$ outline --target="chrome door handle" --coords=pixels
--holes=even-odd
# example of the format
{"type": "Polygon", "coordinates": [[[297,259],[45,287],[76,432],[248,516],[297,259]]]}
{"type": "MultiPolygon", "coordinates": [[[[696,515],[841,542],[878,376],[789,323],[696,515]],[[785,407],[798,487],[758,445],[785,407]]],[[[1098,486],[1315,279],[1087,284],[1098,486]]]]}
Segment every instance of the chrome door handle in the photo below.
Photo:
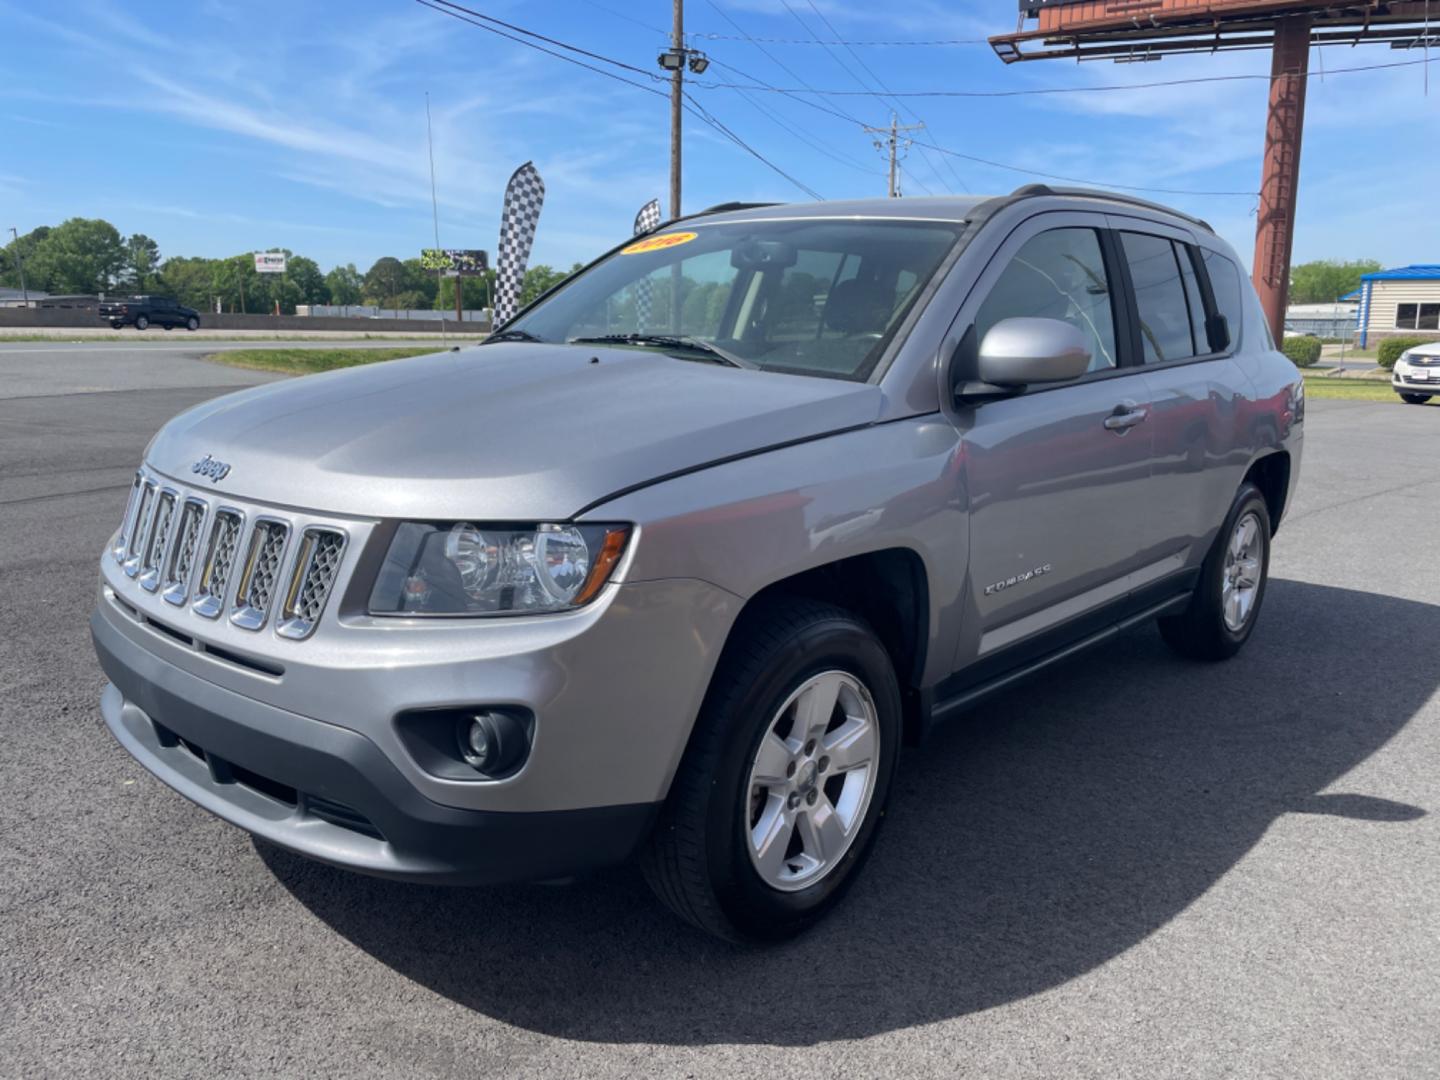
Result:
{"type": "Polygon", "coordinates": [[[1104,420],[1103,424],[1106,429],[1123,435],[1131,428],[1141,423],[1147,418],[1148,410],[1131,400],[1125,400],[1116,405],[1111,415],[1104,420]]]}

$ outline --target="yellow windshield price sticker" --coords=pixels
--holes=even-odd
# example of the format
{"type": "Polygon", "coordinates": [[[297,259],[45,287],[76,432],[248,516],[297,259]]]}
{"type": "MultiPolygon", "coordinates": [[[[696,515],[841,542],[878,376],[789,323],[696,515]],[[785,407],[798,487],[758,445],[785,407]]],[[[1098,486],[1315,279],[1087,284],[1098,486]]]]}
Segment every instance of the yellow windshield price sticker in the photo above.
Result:
{"type": "Polygon", "coordinates": [[[662,250],[688,243],[697,238],[698,234],[694,232],[679,232],[662,234],[645,238],[622,249],[620,254],[629,255],[662,250]]]}

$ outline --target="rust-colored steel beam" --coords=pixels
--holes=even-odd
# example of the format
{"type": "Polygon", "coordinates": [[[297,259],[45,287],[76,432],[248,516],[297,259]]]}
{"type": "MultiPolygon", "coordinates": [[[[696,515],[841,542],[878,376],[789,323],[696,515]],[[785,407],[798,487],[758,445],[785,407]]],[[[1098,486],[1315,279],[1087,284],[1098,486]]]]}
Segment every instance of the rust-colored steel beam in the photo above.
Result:
{"type": "Polygon", "coordinates": [[[1302,140],[1311,22],[1307,16],[1294,16],[1279,23],[1275,30],[1268,113],[1252,278],[1276,343],[1283,341],[1283,324],[1287,302],[1302,140]]]}

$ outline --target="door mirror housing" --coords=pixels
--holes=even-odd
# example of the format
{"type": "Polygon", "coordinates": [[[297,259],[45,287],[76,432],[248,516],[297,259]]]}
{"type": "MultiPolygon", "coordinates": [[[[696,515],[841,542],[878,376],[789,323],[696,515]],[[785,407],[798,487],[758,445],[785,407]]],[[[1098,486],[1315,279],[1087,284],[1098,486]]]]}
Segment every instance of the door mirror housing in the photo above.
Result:
{"type": "Polygon", "coordinates": [[[1032,384],[1070,381],[1088,372],[1092,356],[1086,337],[1076,326],[1062,320],[1036,317],[1015,317],[1002,320],[989,330],[980,345],[977,374],[982,383],[997,387],[1016,388],[1032,384]]]}

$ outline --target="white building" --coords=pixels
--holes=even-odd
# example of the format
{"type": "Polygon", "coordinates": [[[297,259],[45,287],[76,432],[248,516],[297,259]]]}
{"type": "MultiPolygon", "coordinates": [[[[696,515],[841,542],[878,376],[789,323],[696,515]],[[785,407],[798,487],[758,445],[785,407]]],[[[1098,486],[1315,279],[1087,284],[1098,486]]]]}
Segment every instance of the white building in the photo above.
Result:
{"type": "Polygon", "coordinates": [[[1440,340],[1440,264],[1415,264],[1363,275],[1357,323],[1361,348],[1388,337],[1409,336],[1440,340]]]}

